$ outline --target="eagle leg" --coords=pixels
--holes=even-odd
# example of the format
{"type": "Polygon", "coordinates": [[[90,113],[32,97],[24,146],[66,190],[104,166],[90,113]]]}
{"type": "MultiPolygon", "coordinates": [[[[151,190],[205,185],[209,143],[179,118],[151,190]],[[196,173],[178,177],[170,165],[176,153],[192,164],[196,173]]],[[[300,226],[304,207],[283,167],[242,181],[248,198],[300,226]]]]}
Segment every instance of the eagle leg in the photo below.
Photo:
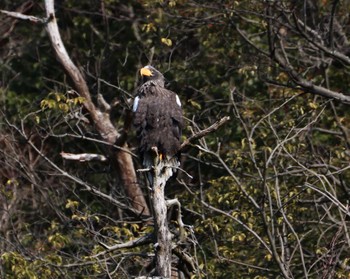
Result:
{"type": "Polygon", "coordinates": [[[158,151],[158,148],[155,146],[154,145],[151,149],[155,154],[155,160],[154,164],[155,162],[154,166],[155,165],[162,161],[166,159],[166,155],[158,151]]]}
{"type": "Polygon", "coordinates": [[[154,166],[158,165],[159,160],[160,161],[159,157],[158,148],[155,146],[154,145],[151,149],[155,154],[157,156],[154,156],[154,160],[153,165],[154,166]]]}

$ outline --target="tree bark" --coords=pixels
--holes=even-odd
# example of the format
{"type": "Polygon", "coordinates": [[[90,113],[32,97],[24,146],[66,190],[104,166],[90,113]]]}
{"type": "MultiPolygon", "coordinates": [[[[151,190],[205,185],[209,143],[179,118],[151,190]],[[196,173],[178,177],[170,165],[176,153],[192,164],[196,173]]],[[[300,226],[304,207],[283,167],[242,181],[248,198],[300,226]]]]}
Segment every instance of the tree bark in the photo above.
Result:
{"type": "MultiPolygon", "coordinates": [[[[171,235],[168,227],[167,212],[167,206],[164,192],[165,186],[169,176],[163,175],[167,173],[167,170],[163,173],[163,169],[164,165],[156,163],[154,168],[153,189],[152,187],[151,197],[154,213],[154,218],[156,237],[155,249],[156,255],[156,275],[166,278],[170,278],[171,274],[171,235]]],[[[155,160],[158,161],[158,158],[155,160]]]]}
{"type": "MultiPolygon", "coordinates": [[[[54,6],[54,0],[45,0],[45,7],[48,20],[46,27],[51,42],[56,55],[59,61],[72,80],[75,88],[79,95],[85,98],[83,105],[89,113],[94,124],[101,137],[107,142],[112,145],[115,144],[120,135],[112,123],[109,114],[101,111],[92,101],[88,86],[80,71],[71,60],[66,50],[60,35],[55,15],[54,6]]],[[[119,172],[126,193],[131,201],[134,208],[143,215],[147,216],[151,215],[142,191],[137,181],[136,173],[130,153],[121,150],[115,151],[112,147],[110,153],[114,153],[114,158],[113,162],[114,166],[119,172]]],[[[125,142],[123,148],[124,150],[129,148],[125,142]]]]}

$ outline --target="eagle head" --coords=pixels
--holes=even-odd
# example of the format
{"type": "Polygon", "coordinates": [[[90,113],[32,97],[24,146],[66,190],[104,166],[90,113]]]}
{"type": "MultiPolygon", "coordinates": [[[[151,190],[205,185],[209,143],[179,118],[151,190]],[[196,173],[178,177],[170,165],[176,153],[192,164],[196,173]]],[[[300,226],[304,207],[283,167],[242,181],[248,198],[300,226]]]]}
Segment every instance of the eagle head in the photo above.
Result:
{"type": "Polygon", "coordinates": [[[159,85],[164,86],[164,76],[157,70],[153,67],[149,65],[148,65],[140,69],[140,74],[142,78],[142,83],[145,83],[149,81],[154,81],[158,83],[159,85]]]}

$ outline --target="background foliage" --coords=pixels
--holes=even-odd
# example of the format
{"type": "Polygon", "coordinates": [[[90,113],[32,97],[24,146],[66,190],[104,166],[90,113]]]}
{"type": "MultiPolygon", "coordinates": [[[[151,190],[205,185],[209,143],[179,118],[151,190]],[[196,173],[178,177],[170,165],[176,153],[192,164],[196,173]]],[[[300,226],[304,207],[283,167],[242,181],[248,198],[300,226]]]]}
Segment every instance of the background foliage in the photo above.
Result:
{"type": "MultiPolygon", "coordinates": [[[[349,198],[349,101],[336,99],[342,93],[347,97],[349,68],[349,1],[193,1],[189,0],[151,1],[122,1],[118,0],[86,1],[67,0],[55,2],[62,37],[71,57],[83,72],[95,100],[100,92],[112,106],[111,117],[119,131],[130,128],[128,142],[135,153],[137,145],[132,128],[124,125],[138,81],[138,68],[150,63],[164,72],[170,89],[180,94],[187,120],[184,139],[226,115],[232,118],[224,127],[193,144],[182,156],[182,167],[192,178],[182,171],[167,188],[169,198],[177,195],[183,207],[183,218],[190,241],[184,250],[195,259],[196,269],[192,278],[247,278],[350,278],[349,198]],[[310,85],[316,85],[337,94],[330,98],[310,85]]],[[[119,250],[106,254],[99,242],[111,245],[138,238],[153,229],[128,212],[79,186],[76,177],[118,201],[128,204],[116,174],[111,171],[109,162],[75,162],[63,160],[60,152],[108,154],[82,106],[83,99],[75,95],[68,78],[55,58],[43,26],[0,15],[0,102],[1,106],[0,123],[0,278],[126,278],[148,273],[153,246],[119,250]]],[[[44,7],[42,1],[14,1],[2,0],[0,9],[44,17],[44,7]]]]}

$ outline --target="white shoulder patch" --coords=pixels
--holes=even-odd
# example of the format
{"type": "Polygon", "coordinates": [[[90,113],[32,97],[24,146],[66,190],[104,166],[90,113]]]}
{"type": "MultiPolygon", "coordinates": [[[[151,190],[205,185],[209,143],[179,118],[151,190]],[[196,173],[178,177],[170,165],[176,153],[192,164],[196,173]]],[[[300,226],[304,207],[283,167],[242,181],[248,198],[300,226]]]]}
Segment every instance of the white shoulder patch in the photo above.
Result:
{"type": "Polygon", "coordinates": [[[133,105],[133,112],[137,112],[136,111],[138,107],[139,99],[141,99],[137,96],[138,97],[135,97],[133,105]]]}
{"type": "Polygon", "coordinates": [[[181,108],[181,103],[180,99],[176,93],[176,102],[181,108]]]}

